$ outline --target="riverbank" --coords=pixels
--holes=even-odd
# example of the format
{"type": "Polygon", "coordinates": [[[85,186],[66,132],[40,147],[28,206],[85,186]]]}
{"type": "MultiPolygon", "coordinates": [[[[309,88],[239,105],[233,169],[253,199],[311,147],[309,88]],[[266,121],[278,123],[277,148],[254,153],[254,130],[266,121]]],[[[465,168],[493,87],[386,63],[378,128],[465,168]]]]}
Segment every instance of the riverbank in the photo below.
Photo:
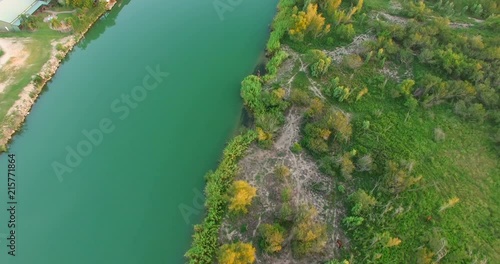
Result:
{"type": "MultiPolygon", "coordinates": [[[[345,9],[341,6],[334,12],[350,16],[344,20],[325,15],[332,11],[314,5],[302,6],[296,1],[281,0],[266,51],[274,55],[266,67],[267,76],[248,76],[242,83],[242,97],[255,123],[251,125],[258,137],[234,166],[237,173],[227,175],[221,202],[217,204],[220,214],[206,219],[202,225],[195,226],[194,245],[186,255],[192,263],[229,263],[232,258],[244,263],[345,263],[365,261],[408,263],[417,259],[423,263],[438,262],[444,258],[453,262],[497,262],[499,240],[483,226],[499,231],[498,218],[487,213],[498,209],[498,151],[500,141],[495,101],[475,96],[488,91],[493,98],[498,98],[498,79],[482,77],[499,71],[497,65],[479,72],[481,76],[454,73],[466,64],[443,73],[447,61],[443,54],[451,54],[475,65],[488,65],[495,60],[489,57],[499,46],[498,38],[493,33],[495,17],[458,27],[456,21],[461,17],[441,18],[438,10],[397,1],[382,1],[345,9]],[[291,19],[293,10],[303,10],[329,24],[313,28],[321,30],[315,35],[293,35],[304,26],[291,19]],[[230,206],[241,197],[246,197],[245,211],[235,212],[230,206]],[[425,41],[419,43],[410,32],[416,28],[425,28],[425,41]],[[254,194],[241,194],[234,183],[246,183],[254,194]],[[396,10],[390,8],[395,3],[402,7],[396,10]],[[420,8],[421,14],[408,14],[420,8]],[[442,92],[434,93],[438,83],[442,92]],[[480,83],[471,86],[471,78],[480,83]],[[452,48],[447,43],[461,43],[452,48]]],[[[213,199],[210,186],[220,182],[207,178],[207,200],[213,199]]],[[[209,212],[212,204],[206,203],[209,212]]]]}
{"type": "MultiPolygon", "coordinates": [[[[0,125],[0,153],[7,151],[7,146],[14,136],[21,128],[31,109],[39,97],[45,86],[53,77],[66,57],[83,38],[86,34],[101,17],[115,6],[116,1],[111,1],[104,6],[106,7],[96,9],[97,13],[91,15],[88,25],[79,31],[67,36],[61,36],[52,40],[43,40],[50,43],[45,48],[49,47],[50,51],[48,57],[37,73],[32,76],[22,76],[21,78],[31,78],[28,84],[18,88],[14,87],[16,84],[14,79],[9,76],[4,78],[3,83],[0,79],[0,93],[6,94],[10,97],[19,96],[13,102],[11,106],[4,109],[5,113],[1,112],[3,114],[0,125]],[[11,93],[18,93],[16,94],[7,94],[11,87],[11,93]]],[[[25,66],[30,68],[29,57],[37,51],[32,51],[31,55],[27,46],[31,44],[36,45],[34,39],[28,34],[19,33],[19,37],[15,34],[10,34],[8,38],[4,38],[0,37],[0,46],[5,53],[0,59],[0,65],[3,73],[15,71],[23,72],[25,66]]],[[[39,58],[40,61],[45,58],[39,58]]]]}

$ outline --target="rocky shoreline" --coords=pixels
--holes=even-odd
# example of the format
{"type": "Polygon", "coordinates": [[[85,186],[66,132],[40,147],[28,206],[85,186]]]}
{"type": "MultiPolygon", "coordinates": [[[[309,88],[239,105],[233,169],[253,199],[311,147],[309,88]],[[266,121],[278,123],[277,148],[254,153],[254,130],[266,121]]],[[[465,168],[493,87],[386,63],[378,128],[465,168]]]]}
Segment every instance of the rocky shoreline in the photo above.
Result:
{"type": "Polygon", "coordinates": [[[42,66],[42,68],[38,74],[42,79],[37,83],[33,81],[23,88],[23,89],[19,95],[19,98],[8,111],[5,122],[0,129],[0,153],[7,151],[7,147],[14,136],[21,128],[26,118],[29,114],[31,109],[39,97],[45,86],[53,77],[66,57],[83,38],[86,34],[101,17],[107,12],[113,8],[116,1],[113,1],[106,9],[106,10],[97,16],[95,18],[82,33],[79,33],[51,42],[52,48],[50,59],[42,66]]]}

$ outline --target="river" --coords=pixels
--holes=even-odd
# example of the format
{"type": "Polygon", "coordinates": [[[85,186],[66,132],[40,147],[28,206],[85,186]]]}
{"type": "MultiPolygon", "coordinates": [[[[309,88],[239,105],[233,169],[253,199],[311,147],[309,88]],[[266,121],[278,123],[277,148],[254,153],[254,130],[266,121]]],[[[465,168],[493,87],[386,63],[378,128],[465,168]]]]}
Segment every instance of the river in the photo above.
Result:
{"type": "Polygon", "coordinates": [[[240,81],[257,66],[269,34],[269,25],[275,12],[277,0],[207,1],[150,0],[136,1],[124,0],[92,28],[86,37],[68,57],[31,111],[21,133],[16,136],[8,152],[0,156],[0,209],[0,264],[107,264],[111,263],[130,264],[185,263],[183,255],[189,247],[194,224],[200,222],[203,215],[201,194],[204,187],[204,175],[208,170],[215,169],[226,142],[232,137],[240,122],[242,105],[239,95],[240,81]],[[7,256],[10,231],[7,225],[11,205],[7,205],[7,154],[16,154],[15,228],[16,256],[7,256]]]}

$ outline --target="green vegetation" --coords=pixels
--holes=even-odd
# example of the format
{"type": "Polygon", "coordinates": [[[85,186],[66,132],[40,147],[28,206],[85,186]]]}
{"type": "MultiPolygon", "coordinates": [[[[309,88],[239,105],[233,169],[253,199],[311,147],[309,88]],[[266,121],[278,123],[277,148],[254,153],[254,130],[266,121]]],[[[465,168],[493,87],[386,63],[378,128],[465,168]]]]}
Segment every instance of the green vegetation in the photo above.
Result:
{"type": "MultiPolygon", "coordinates": [[[[500,25],[498,2],[491,0],[474,1],[468,0],[419,2],[378,0],[365,3],[361,0],[280,0],[267,47],[268,53],[275,56],[268,62],[268,77],[249,76],[243,81],[241,93],[245,106],[253,116],[259,146],[269,148],[285,120],[284,116],[290,107],[302,110],[301,141],[292,145],[291,150],[299,154],[303,147],[316,160],[320,170],[332,178],[333,187],[330,191],[337,206],[342,205],[346,212],[338,222],[350,241],[348,246],[336,252],[339,260],[332,260],[328,263],[350,263],[346,259],[354,263],[500,263],[500,215],[500,168],[498,162],[500,154],[500,37],[496,31],[500,25]],[[289,73],[290,79],[278,79],[279,65],[286,59],[293,59],[294,66],[289,73]],[[363,43],[358,42],[337,53],[334,48],[350,43],[361,33],[368,41],[363,43]]],[[[275,219],[263,226],[260,231],[260,250],[270,255],[283,250],[283,234],[290,234],[292,251],[295,259],[318,255],[325,247],[330,230],[316,216],[315,208],[303,205],[297,209],[291,202],[294,194],[291,188],[289,168],[279,165],[274,173],[280,181],[277,191],[281,203],[275,219]]]]}
{"type": "Polygon", "coordinates": [[[93,6],[94,6],[95,1],[93,0],[63,0],[58,2],[62,3],[61,4],[72,7],[89,8],[93,6]]]}
{"type": "MultiPolygon", "coordinates": [[[[497,54],[500,43],[500,36],[491,33],[488,22],[468,29],[452,29],[449,20],[441,18],[423,4],[403,3],[402,15],[416,18],[403,25],[380,21],[373,24],[378,38],[370,43],[367,51],[343,57],[345,63],[335,65],[322,76],[310,72],[311,77],[323,83],[323,94],[328,96],[328,101],[321,107],[310,104],[303,130],[303,144],[318,160],[322,171],[355,191],[342,200],[352,209],[343,222],[353,245],[349,251],[357,261],[383,263],[411,263],[416,259],[424,259],[422,263],[437,261],[449,263],[471,262],[486,259],[492,262],[500,262],[499,247],[500,218],[491,212],[499,211],[498,189],[500,170],[497,162],[498,158],[500,63],[497,54]],[[383,74],[381,70],[390,67],[408,69],[413,78],[399,81],[383,74]]],[[[309,40],[309,51],[302,50],[303,44],[308,42],[307,36],[304,40],[290,39],[291,45],[306,53],[325,45],[317,45],[319,39],[309,40]]],[[[491,16],[487,21],[495,25],[497,18],[491,16]]]]}
{"type": "Polygon", "coordinates": [[[262,237],[261,242],[261,247],[265,252],[270,253],[275,253],[280,251],[284,242],[285,238],[285,229],[278,224],[270,225],[272,224],[263,224],[260,228],[260,233],[262,237]]]}
{"type": "Polygon", "coordinates": [[[185,255],[191,263],[212,263],[218,249],[218,234],[222,219],[226,211],[228,202],[227,196],[230,188],[233,183],[233,179],[238,169],[237,162],[242,156],[249,145],[255,140],[256,136],[255,132],[250,130],[244,134],[238,136],[231,141],[225,149],[221,163],[215,172],[209,172],[206,177],[207,183],[205,190],[207,199],[205,205],[207,209],[207,214],[202,224],[195,226],[195,233],[193,236],[193,242],[191,247],[185,255]]]}

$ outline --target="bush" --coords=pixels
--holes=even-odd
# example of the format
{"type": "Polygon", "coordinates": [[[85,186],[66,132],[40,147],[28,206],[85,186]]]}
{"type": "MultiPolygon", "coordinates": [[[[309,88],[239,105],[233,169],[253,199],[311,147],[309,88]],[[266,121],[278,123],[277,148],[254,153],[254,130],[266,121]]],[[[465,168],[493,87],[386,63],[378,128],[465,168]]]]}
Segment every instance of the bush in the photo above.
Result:
{"type": "Polygon", "coordinates": [[[232,187],[230,191],[231,196],[230,201],[229,210],[235,212],[240,212],[247,213],[248,211],[247,207],[251,204],[252,200],[256,195],[256,188],[251,186],[248,182],[239,180],[234,182],[232,187]]]}
{"type": "Polygon", "coordinates": [[[312,76],[317,77],[319,77],[325,74],[328,70],[332,62],[332,58],[326,55],[323,51],[319,50],[310,50],[306,55],[308,61],[311,63],[310,68],[312,76]]]}
{"type": "Polygon", "coordinates": [[[291,25],[293,21],[292,20],[293,8],[295,5],[295,0],[280,0],[278,4],[278,12],[273,21],[272,26],[272,31],[269,39],[266,46],[268,53],[273,53],[280,49],[281,45],[280,41],[285,35],[287,31],[291,25]]]}
{"type": "Polygon", "coordinates": [[[478,122],[479,123],[483,123],[486,118],[487,113],[483,105],[479,103],[475,103],[468,106],[467,105],[462,99],[455,104],[454,112],[458,115],[465,119],[478,122]]]}
{"type": "Polygon", "coordinates": [[[346,179],[350,179],[352,176],[353,171],[354,173],[355,166],[351,159],[352,157],[351,153],[348,152],[339,157],[337,161],[340,167],[341,172],[342,176],[346,179]]]}
{"type": "Polygon", "coordinates": [[[251,264],[255,262],[255,248],[249,243],[238,242],[231,244],[226,244],[221,246],[219,256],[219,264],[251,264]]]}
{"type": "Polygon", "coordinates": [[[264,251],[268,253],[273,253],[281,251],[285,238],[285,229],[278,224],[262,224],[259,229],[261,237],[261,246],[264,251]]]}
{"type": "Polygon", "coordinates": [[[292,152],[296,154],[300,153],[303,150],[301,145],[297,142],[293,144],[290,149],[291,149],[292,152]]]}
{"type": "Polygon", "coordinates": [[[274,173],[278,176],[277,177],[281,179],[282,180],[284,180],[290,177],[291,173],[289,168],[288,167],[284,165],[279,165],[281,166],[277,166],[274,173]]]}
{"type": "Polygon", "coordinates": [[[37,86],[41,85],[43,83],[44,79],[38,74],[34,76],[33,79],[33,83],[37,86]]]}
{"type": "Polygon", "coordinates": [[[310,254],[319,253],[323,250],[326,245],[327,240],[326,231],[326,225],[325,225],[317,221],[317,210],[313,207],[302,207],[299,213],[298,217],[297,222],[294,228],[294,235],[292,245],[292,249],[294,254],[299,257],[302,257],[310,254]]]}
{"type": "Polygon", "coordinates": [[[351,55],[344,56],[343,61],[344,64],[351,69],[356,69],[362,66],[363,65],[363,61],[361,57],[359,55],[355,54],[349,54],[351,55]]]}
{"type": "Polygon", "coordinates": [[[279,67],[283,62],[289,55],[284,51],[280,50],[273,56],[267,64],[266,66],[267,74],[266,79],[271,79],[275,78],[276,75],[279,67]]]}
{"type": "Polygon", "coordinates": [[[287,202],[282,205],[279,212],[279,216],[278,217],[280,221],[285,223],[293,221],[294,216],[294,212],[291,204],[287,202]]]}
{"type": "Polygon", "coordinates": [[[64,46],[60,43],[58,43],[55,48],[56,48],[57,51],[64,51],[65,50],[64,46]]]}
{"type": "Polygon", "coordinates": [[[260,78],[254,75],[247,76],[242,82],[241,95],[243,99],[245,105],[250,109],[252,113],[257,114],[263,113],[265,109],[263,104],[261,100],[262,89],[262,85],[260,81],[260,78]]]}
{"type": "Polygon", "coordinates": [[[367,193],[363,190],[359,189],[349,197],[352,202],[356,205],[355,207],[359,208],[359,209],[358,213],[367,212],[374,206],[377,204],[377,200],[372,196],[367,193]]]}
{"type": "Polygon", "coordinates": [[[342,40],[347,42],[351,42],[353,39],[356,33],[352,24],[340,24],[336,29],[336,35],[342,40]]]}
{"type": "Polygon", "coordinates": [[[206,177],[207,183],[205,188],[206,200],[205,205],[207,209],[207,213],[201,225],[195,225],[192,245],[185,255],[189,259],[189,263],[195,264],[204,263],[212,263],[217,251],[219,228],[227,206],[227,201],[226,197],[234,176],[238,169],[237,162],[242,156],[248,147],[256,138],[256,134],[253,130],[246,133],[235,137],[227,146],[224,151],[221,163],[215,172],[208,173],[206,177]]]}
{"type": "Polygon", "coordinates": [[[351,229],[359,226],[364,222],[364,218],[362,217],[354,216],[350,216],[343,219],[343,224],[347,226],[347,227],[351,229]]]}
{"type": "Polygon", "coordinates": [[[303,90],[296,89],[292,89],[290,97],[290,101],[295,105],[300,106],[308,106],[310,103],[310,98],[307,92],[303,90]]]}
{"type": "Polygon", "coordinates": [[[371,156],[372,155],[367,154],[358,159],[356,163],[356,169],[361,172],[368,171],[368,172],[371,171],[373,164],[373,160],[371,156]]]}

